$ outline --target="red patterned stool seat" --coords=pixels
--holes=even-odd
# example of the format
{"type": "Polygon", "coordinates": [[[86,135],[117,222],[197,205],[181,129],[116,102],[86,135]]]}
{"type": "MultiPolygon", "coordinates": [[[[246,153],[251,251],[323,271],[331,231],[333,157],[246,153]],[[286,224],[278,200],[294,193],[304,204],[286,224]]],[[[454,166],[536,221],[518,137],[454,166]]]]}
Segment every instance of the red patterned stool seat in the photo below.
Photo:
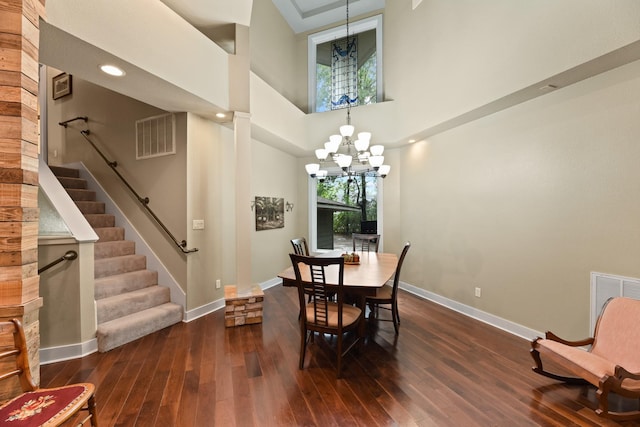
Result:
{"type": "Polygon", "coordinates": [[[56,426],[67,420],[81,408],[93,394],[95,390],[94,385],[89,383],[80,383],[57,388],[43,389],[25,393],[5,403],[0,409],[0,426],[28,427],[35,426],[56,426]]]}

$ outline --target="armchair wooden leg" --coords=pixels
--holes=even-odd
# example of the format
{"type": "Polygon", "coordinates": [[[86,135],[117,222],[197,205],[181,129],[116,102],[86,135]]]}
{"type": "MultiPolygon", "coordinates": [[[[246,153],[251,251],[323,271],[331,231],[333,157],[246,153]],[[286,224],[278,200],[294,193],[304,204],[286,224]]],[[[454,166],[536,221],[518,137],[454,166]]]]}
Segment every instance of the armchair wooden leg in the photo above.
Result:
{"type": "Polygon", "coordinates": [[[88,409],[91,419],[91,425],[94,427],[98,427],[97,413],[95,400],[95,396],[91,396],[88,401],[88,409]]]}

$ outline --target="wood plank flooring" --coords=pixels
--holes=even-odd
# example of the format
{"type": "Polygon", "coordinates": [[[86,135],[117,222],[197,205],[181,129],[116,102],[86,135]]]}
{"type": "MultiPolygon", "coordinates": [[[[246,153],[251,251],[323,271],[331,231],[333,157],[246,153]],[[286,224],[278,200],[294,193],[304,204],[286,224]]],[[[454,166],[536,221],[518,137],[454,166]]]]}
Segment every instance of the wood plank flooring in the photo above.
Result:
{"type": "Polygon", "coordinates": [[[637,423],[620,424],[597,417],[594,412],[595,394],[592,387],[563,385],[533,373],[529,342],[405,292],[400,292],[399,303],[402,324],[397,339],[391,322],[370,323],[370,336],[361,352],[345,357],[343,379],[336,380],[331,341],[319,339],[309,348],[304,370],[298,370],[299,338],[295,289],[277,286],[265,291],[264,322],[260,325],[225,328],[222,310],[191,322],[178,324],[106,353],[43,366],[41,370],[42,387],[50,387],[76,382],[93,382],[97,387],[98,420],[101,426],[453,426],[631,426],[637,423]]]}

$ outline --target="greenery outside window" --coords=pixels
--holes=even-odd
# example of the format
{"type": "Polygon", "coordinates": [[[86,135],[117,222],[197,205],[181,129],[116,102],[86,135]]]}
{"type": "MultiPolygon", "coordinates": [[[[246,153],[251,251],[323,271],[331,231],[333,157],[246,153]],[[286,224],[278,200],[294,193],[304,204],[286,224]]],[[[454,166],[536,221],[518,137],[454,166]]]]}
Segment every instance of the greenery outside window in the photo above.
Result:
{"type": "MultiPolygon", "coordinates": [[[[376,15],[350,24],[350,40],[353,35],[357,35],[358,50],[357,65],[357,87],[355,101],[352,106],[374,103],[382,100],[382,15],[376,15]]],[[[309,73],[309,112],[320,112],[345,107],[345,104],[339,105],[332,104],[332,71],[332,55],[334,51],[335,43],[345,39],[345,25],[310,35],[308,39],[309,73]]]]}
{"type": "Polygon", "coordinates": [[[309,179],[310,201],[310,243],[313,251],[340,250],[351,250],[351,233],[365,233],[382,234],[382,178],[363,173],[354,175],[350,178],[346,176],[329,176],[322,182],[316,179],[309,179]]]}

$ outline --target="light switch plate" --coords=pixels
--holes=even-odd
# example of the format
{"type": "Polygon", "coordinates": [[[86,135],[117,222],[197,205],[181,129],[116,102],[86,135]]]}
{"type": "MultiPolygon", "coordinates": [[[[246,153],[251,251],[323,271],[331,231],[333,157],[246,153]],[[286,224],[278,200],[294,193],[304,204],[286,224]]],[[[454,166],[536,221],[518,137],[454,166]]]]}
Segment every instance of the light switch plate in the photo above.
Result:
{"type": "Polygon", "coordinates": [[[204,220],[193,220],[192,225],[193,230],[201,230],[205,228],[204,225],[204,220]]]}

